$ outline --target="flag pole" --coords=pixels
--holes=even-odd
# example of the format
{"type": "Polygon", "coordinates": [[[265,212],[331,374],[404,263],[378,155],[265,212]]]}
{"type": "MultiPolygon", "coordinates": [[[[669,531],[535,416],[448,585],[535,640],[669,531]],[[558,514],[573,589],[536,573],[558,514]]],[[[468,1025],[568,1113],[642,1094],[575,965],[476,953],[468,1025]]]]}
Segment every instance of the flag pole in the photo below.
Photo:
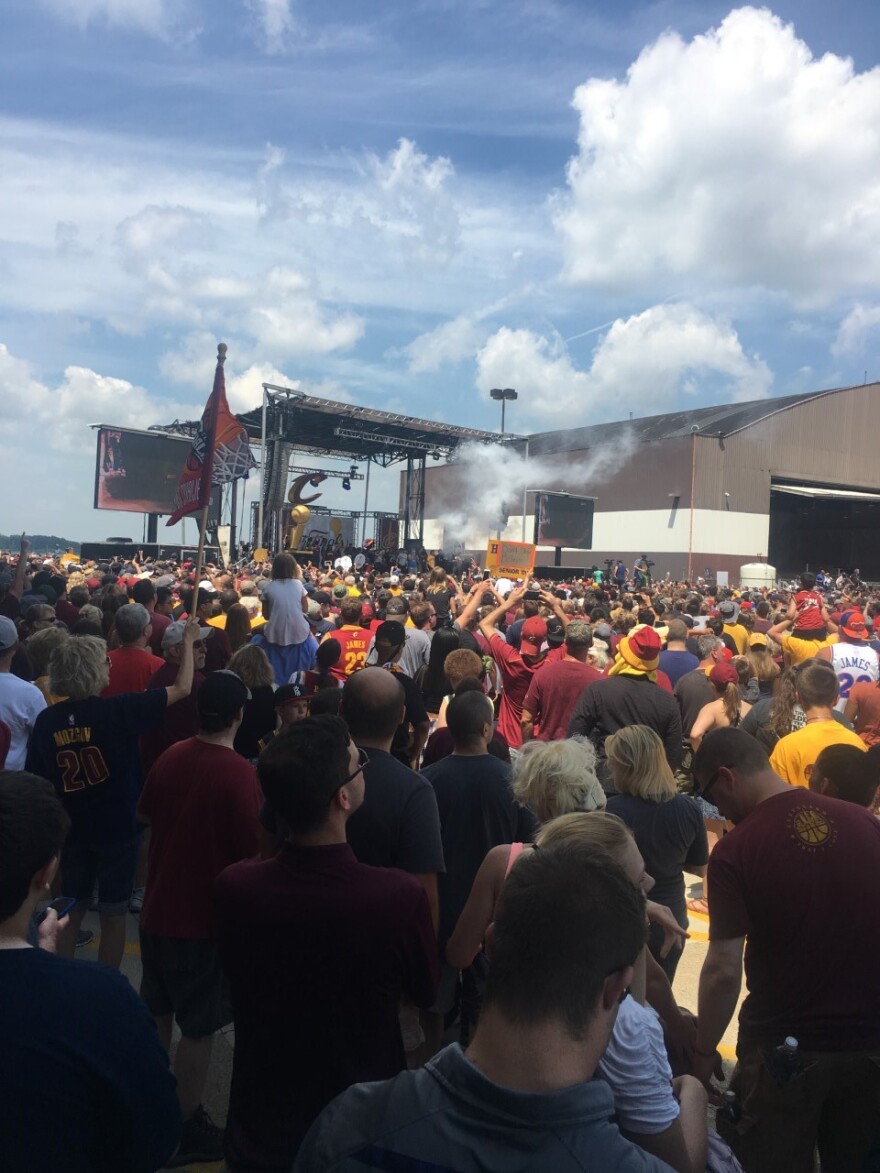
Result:
{"type": "MultiPolygon", "coordinates": [[[[194,577],[194,589],[192,615],[196,613],[198,606],[198,598],[199,586],[203,572],[207,522],[210,505],[210,494],[208,501],[202,510],[199,521],[199,538],[196,565],[194,577]]],[[[219,342],[217,350],[217,358],[218,364],[225,364],[227,349],[227,344],[219,342]]]]}

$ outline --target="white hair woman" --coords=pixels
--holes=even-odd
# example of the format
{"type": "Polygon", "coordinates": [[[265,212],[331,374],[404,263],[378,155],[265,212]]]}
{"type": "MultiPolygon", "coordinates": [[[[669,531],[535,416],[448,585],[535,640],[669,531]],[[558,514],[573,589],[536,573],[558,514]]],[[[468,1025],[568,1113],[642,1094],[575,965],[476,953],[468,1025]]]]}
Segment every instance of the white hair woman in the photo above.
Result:
{"type": "MultiPolygon", "coordinates": [[[[705,877],[708,854],[707,835],[702,813],[693,799],[678,793],[673,773],[667,761],[663,744],[656,732],[645,725],[633,725],[621,729],[608,737],[605,744],[607,763],[617,794],[608,799],[607,809],[621,818],[631,830],[648,869],[656,881],[652,899],[668,908],[683,930],[688,927],[683,870],[705,877]]],[[[674,948],[661,958],[662,934],[653,928],[648,945],[672,982],[682,951],[674,948]]]]}
{"type": "Polygon", "coordinates": [[[105,641],[95,635],[64,639],[52,652],[48,664],[49,691],[61,699],[39,714],[32,733],[26,769],[54,783],[72,824],[61,855],[61,891],[78,900],[59,939],[59,952],[72,958],[78,932],[97,882],[101,938],[98,960],[118,968],[125,946],[125,926],[140,844],[136,807],[142,783],[138,736],[162,724],[167,706],[189,696],[193,678],[193,644],[199,636],[199,623],[192,619],[186,629],[178,674],[173,686],[105,698],[100,695],[109,683],[111,668],[105,641]]]}

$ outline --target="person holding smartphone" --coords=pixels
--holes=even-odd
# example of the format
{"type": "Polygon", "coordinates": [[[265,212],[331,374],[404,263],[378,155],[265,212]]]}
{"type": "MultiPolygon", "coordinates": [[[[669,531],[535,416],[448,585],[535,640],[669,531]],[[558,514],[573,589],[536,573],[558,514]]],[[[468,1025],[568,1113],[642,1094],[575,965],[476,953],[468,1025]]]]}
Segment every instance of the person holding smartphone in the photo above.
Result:
{"type": "Polygon", "coordinates": [[[180,1113],[173,1079],[149,1013],[124,976],[107,966],[70,960],[56,954],[56,940],[67,919],[64,903],[52,902],[39,922],[37,910],[48,900],[70,821],[51,783],[25,771],[1,771],[0,780],[0,1018],[4,1054],[0,1067],[0,1132],[4,1170],[62,1170],[66,1173],[150,1173],[170,1162],[180,1136],[180,1113]]]}

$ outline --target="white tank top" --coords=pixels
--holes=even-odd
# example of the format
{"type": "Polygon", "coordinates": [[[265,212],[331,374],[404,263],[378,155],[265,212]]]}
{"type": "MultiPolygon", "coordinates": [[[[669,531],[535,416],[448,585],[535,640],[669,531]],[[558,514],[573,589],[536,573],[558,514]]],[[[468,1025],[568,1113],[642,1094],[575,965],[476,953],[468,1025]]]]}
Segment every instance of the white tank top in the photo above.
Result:
{"type": "Polygon", "coordinates": [[[871,647],[839,642],[831,645],[832,663],[838,677],[840,692],[838,701],[835,708],[842,713],[854,683],[866,683],[877,682],[880,675],[880,657],[871,647]]]}

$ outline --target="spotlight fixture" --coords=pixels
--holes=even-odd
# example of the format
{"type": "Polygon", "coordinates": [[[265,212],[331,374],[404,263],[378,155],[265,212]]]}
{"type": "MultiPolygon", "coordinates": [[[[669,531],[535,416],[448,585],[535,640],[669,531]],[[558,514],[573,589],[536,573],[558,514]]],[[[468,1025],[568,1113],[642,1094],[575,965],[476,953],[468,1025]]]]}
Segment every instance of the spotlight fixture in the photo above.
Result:
{"type": "Polygon", "coordinates": [[[438,461],[441,459],[441,455],[439,451],[436,450],[431,453],[433,461],[438,461]]]}
{"type": "Polygon", "coordinates": [[[348,475],[342,479],[341,486],[343,490],[347,491],[351,491],[351,484],[348,475]]]}
{"type": "Polygon", "coordinates": [[[321,483],[321,479],[318,477],[314,477],[310,479],[309,484],[314,487],[318,487],[321,483]]]}

